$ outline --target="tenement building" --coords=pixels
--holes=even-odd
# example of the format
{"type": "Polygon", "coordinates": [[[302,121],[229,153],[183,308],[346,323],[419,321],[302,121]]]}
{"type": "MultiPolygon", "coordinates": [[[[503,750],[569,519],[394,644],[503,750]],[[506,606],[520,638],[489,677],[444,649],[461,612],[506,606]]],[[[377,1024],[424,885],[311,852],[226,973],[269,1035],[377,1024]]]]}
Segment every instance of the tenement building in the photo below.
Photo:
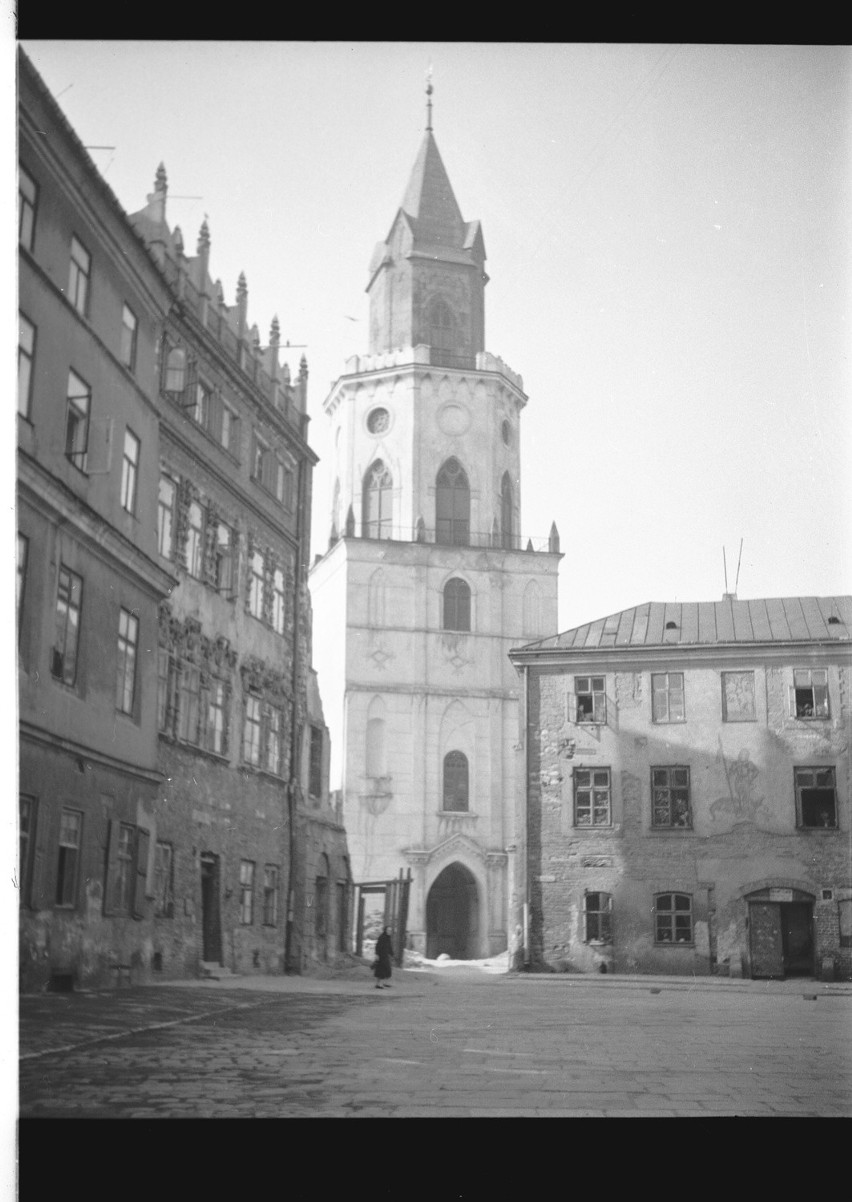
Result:
{"type": "Polygon", "coordinates": [[[516,966],[536,970],[766,977],[807,976],[852,978],[852,887],[849,741],[852,724],[852,597],[821,597],[739,600],[729,595],[718,603],[648,603],[513,650],[510,656],[522,679],[525,700],[520,753],[523,763],[517,854],[526,874],[514,920],[522,936],[516,966]]]}
{"type": "Polygon", "coordinates": [[[192,256],[166,218],[167,180],[161,165],[146,207],[128,218],[24,54],[19,55],[20,323],[18,417],[18,611],[20,760],[21,986],[111,980],[114,974],[194,975],[205,966],[237,972],[294,971],[337,950],[338,886],[350,887],[345,835],[327,794],[328,734],[310,664],[310,607],[306,581],[313,454],[307,442],[307,364],[302,359],[295,380],[280,362],[277,319],[265,347],[247,317],[247,286],[241,275],[233,306],[209,275],[210,234],[205,220],[192,256]],[[324,875],[322,918],[314,920],[316,880],[324,875]]]}
{"type": "Polygon", "coordinates": [[[332,737],[332,790],[340,789],[354,876],[358,882],[382,881],[410,871],[409,944],[429,956],[482,957],[504,950],[511,871],[508,845],[513,836],[519,687],[507,653],[512,645],[556,628],[558,532],[535,541],[521,536],[520,455],[521,416],[527,401],[521,377],[484,348],[485,250],[480,222],[463,220],[428,120],[406,192],[385,239],[377,245],[369,268],[369,351],[351,358],[323,404],[332,427],[332,497],[328,550],[311,568],[311,592],[318,625],[324,633],[315,657],[332,737]]]}

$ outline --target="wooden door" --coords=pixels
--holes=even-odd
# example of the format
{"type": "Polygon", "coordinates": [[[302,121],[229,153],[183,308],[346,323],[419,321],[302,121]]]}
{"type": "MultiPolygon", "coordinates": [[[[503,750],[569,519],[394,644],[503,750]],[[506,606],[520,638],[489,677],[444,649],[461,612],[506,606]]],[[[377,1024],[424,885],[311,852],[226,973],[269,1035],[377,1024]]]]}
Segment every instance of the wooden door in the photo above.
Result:
{"type": "Polygon", "coordinates": [[[778,903],[762,902],[751,902],[749,907],[750,946],[751,958],[751,975],[755,978],[784,978],[784,959],[780,907],[778,903]]]}

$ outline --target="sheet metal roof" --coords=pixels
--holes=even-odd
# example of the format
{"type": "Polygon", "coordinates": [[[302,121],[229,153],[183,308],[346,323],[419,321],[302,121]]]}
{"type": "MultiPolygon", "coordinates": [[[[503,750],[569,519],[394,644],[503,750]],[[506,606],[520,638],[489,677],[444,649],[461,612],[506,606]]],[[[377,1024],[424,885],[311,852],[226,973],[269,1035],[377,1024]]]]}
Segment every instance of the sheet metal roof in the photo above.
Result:
{"type": "Polygon", "coordinates": [[[726,599],[710,602],[647,602],[527,645],[523,649],[591,649],[617,647],[754,643],[845,641],[852,639],[852,596],[833,597],[801,597],[743,600],[726,599]]]}

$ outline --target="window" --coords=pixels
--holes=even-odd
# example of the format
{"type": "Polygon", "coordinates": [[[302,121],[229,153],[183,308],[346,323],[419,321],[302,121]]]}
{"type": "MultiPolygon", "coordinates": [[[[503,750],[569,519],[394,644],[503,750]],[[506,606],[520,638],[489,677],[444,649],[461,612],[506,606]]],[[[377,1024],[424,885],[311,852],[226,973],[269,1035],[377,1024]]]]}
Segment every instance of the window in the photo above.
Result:
{"type": "Polygon", "coordinates": [[[322,794],[323,738],[323,728],[311,725],[310,730],[309,773],[309,795],[319,798],[322,794]]]}
{"type": "Polygon", "coordinates": [[[468,545],[469,541],[470,497],[468,479],[461,465],[455,458],[451,458],[443,465],[436,479],[436,542],[445,545],[468,545]]]}
{"type": "Polygon", "coordinates": [[[17,533],[17,586],[16,609],[18,630],[20,630],[22,608],[25,586],[28,557],[28,539],[23,534],[17,533]]]}
{"type": "Polygon", "coordinates": [[[797,719],[829,718],[829,706],[827,670],[793,670],[794,681],[792,689],[792,713],[797,719]]]}
{"type": "Polygon", "coordinates": [[[684,691],[684,679],[682,673],[652,673],[652,717],[654,722],[664,723],[685,721],[684,691]]]}
{"type": "Polygon", "coordinates": [[[501,515],[502,545],[504,549],[511,549],[513,545],[513,492],[510,478],[508,472],[503,474],[501,492],[501,515]]]}
{"type": "Polygon", "coordinates": [[[76,237],[71,237],[71,245],[68,299],[77,311],[83,316],[87,315],[91,259],[89,253],[76,237]]]}
{"type": "Polygon", "coordinates": [[[197,382],[196,389],[195,403],[192,412],[193,419],[200,425],[206,429],[210,428],[212,413],[212,391],[204,382],[197,382]]]}
{"type": "Polygon", "coordinates": [[[27,250],[33,250],[38,190],[36,184],[23,167],[19,166],[19,242],[27,250]]]}
{"type": "Polygon", "coordinates": [[[251,468],[251,478],[274,491],[271,486],[274,481],[274,461],[268,444],[255,432],[253,436],[251,468]]]}
{"type": "Polygon", "coordinates": [[[71,370],[68,379],[66,425],[65,454],[70,461],[84,473],[87,468],[87,457],[91,395],[91,388],[71,370]]]}
{"type": "Polygon", "coordinates": [[[169,842],[157,841],[155,848],[154,881],[155,917],[174,918],[174,864],[173,847],[169,842]]]}
{"type": "Polygon", "coordinates": [[[254,551],[251,556],[250,565],[249,598],[249,613],[260,620],[263,616],[263,591],[265,571],[264,555],[258,551],[254,551]]]}
{"type": "Polygon", "coordinates": [[[174,547],[175,507],[177,488],[176,482],[167,475],[161,475],[159,483],[158,504],[158,548],[160,555],[170,560],[174,558],[174,547]]]}
{"type": "Polygon", "coordinates": [[[131,905],[135,880],[134,848],[136,829],[133,825],[119,823],[113,879],[110,883],[112,890],[111,908],[114,912],[125,913],[129,912],[131,905]]]}
{"type": "Polygon", "coordinates": [[[215,553],[216,585],[217,591],[228,594],[232,592],[234,586],[233,581],[234,557],[233,549],[234,545],[234,533],[230,526],[218,520],[216,532],[216,548],[215,553]]]}
{"type": "Polygon", "coordinates": [[[178,686],[178,739],[196,746],[199,742],[200,716],[200,670],[188,663],[182,663],[180,672],[178,686]]]}
{"type": "Polygon", "coordinates": [[[122,608],[119,617],[117,675],[117,704],[118,711],[132,715],[135,689],[137,648],[138,644],[138,619],[130,612],[122,608]]]}
{"type": "Polygon", "coordinates": [[[584,895],[585,942],[612,943],[611,921],[612,899],[610,894],[603,892],[591,892],[584,895]]]}
{"type": "Polygon", "coordinates": [[[843,948],[848,948],[852,947],[852,898],[847,898],[838,900],[839,932],[839,946],[843,948]]]}
{"type": "Polygon", "coordinates": [[[81,845],[82,813],[73,810],[62,808],[60,816],[60,824],[55,901],[57,906],[73,907],[76,903],[79,868],[79,858],[81,845]]]}
{"type": "Polygon", "coordinates": [[[445,757],[443,763],[443,783],[442,806],[444,811],[455,812],[467,812],[469,808],[469,774],[467,757],[461,751],[451,751],[445,757]]]}
{"type": "Polygon", "coordinates": [[[754,671],[730,671],[722,673],[722,699],[723,721],[730,722],[756,721],[756,715],[754,671]]]}
{"type": "Polygon", "coordinates": [[[224,682],[219,680],[211,680],[207,692],[207,717],[205,735],[205,745],[207,750],[220,755],[226,754],[227,748],[227,711],[228,691],[224,682]]]}
{"type": "Polygon", "coordinates": [[[575,677],[576,717],[577,723],[606,724],[606,710],[605,677],[601,676],[593,677],[575,677]]]}
{"type": "Polygon", "coordinates": [[[158,647],[158,683],[157,706],[157,723],[159,731],[172,733],[175,708],[175,699],[176,667],[174,659],[168,648],[158,647]]]}
{"type": "Polygon", "coordinates": [[[36,800],[30,797],[19,796],[19,902],[23,905],[29,905],[31,900],[32,886],[32,870],[35,841],[36,813],[36,800]]]}
{"type": "Polygon", "coordinates": [[[138,323],[135,314],[125,302],[122,312],[122,324],[120,338],[120,358],[122,363],[132,371],[135,367],[137,342],[137,331],[138,323]]]}
{"type": "Polygon", "coordinates": [[[286,598],[284,588],[284,575],[282,569],[276,569],[273,575],[273,604],[272,617],[274,630],[279,634],[285,634],[286,610],[286,598]]]}
{"type": "Polygon", "coordinates": [[[455,320],[452,311],[446,301],[439,297],[432,301],[429,307],[427,316],[429,345],[435,349],[450,351],[456,349],[457,343],[455,320]]]}
{"type": "Polygon", "coordinates": [[[578,769],[574,773],[574,810],[576,826],[593,826],[598,827],[611,825],[611,786],[609,769],[578,769]]]}
{"type": "Polygon", "coordinates": [[[655,895],[654,911],[655,925],[655,944],[691,944],[693,940],[692,896],[674,892],[655,895]]]}
{"type": "Polygon", "coordinates": [[[219,440],[224,448],[236,456],[237,446],[238,416],[225,402],[221,402],[221,423],[219,435],[219,440]]]}
{"type": "Polygon", "coordinates": [[[61,565],[58,580],[54,645],[52,650],[51,673],[55,678],[70,686],[75,685],[80,625],[82,594],[82,578],[61,565]]]}
{"type": "Polygon", "coordinates": [[[201,579],[203,570],[204,534],[204,512],[201,506],[196,500],[189,505],[186,553],[186,564],[188,573],[197,579],[201,579]]]}
{"type": "Polygon", "coordinates": [[[275,494],[277,498],[288,511],[293,508],[293,470],[277,459],[275,464],[276,474],[276,481],[275,494]]]}
{"type": "Polygon", "coordinates": [[[271,703],[254,696],[247,696],[246,701],[243,740],[243,759],[247,763],[277,775],[281,774],[282,754],[283,710],[271,703]]]}
{"type": "Polygon", "coordinates": [[[253,921],[254,886],[255,863],[247,860],[242,860],[240,866],[240,921],[242,925],[251,925],[253,921]]]}
{"type": "Polygon", "coordinates": [[[378,539],[387,539],[392,537],[392,476],[381,460],[376,460],[367,472],[364,480],[362,502],[362,533],[365,538],[378,539]]]}
{"type": "Polygon", "coordinates": [[[652,825],[657,828],[689,828],[692,824],[690,801],[690,779],[689,768],[684,766],[651,768],[652,786],[652,825]]]}
{"type": "Polygon", "coordinates": [[[466,632],[471,630],[471,590],[467,583],[459,578],[451,578],[444,587],[443,598],[443,626],[444,630],[462,631],[466,632]]]}
{"type": "Polygon", "coordinates": [[[798,826],[802,828],[837,828],[837,813],[835,769],[831,767],[801,767],[794,769],[798,826]]]}
{"type": "Polygon", "coordinates": [[[259,767],[261,763],[261,735],[262,731],[261,710],[261,701],[258,697],[249,696],[246,700],[243,742],[243,757],[246,762],[255,766],[259,767]]]}
{"type": "Polygon", "coordinates": [[[263,907],[263,924],[267,926],[277,926],[279,882],[279,870],[278,866],[266,864],[264,868],[263,907]]]}
{"type": "Polygon", "coordinates": [[[125,432],[121,485],[121,505],[129,513],[134,514],[136,505],[137,477],[138,472],[140,443],[138,439],[128,428],[125,432]]]}
{"type": "Polygon", "coordinates": [[[30,412],[33,368],[35,349],[36,327],[19,311],[18,379],[18,396],[17,400],[18,414],[28,420],[30,412]]]}
{"type": "Polygon", "coordinates": [[[169,350],[166,357],[164,392],[172,394],[181,394],[185,388],[187,373],[187,362],[185,349],[179,347],[174,347],[169,350]]]}

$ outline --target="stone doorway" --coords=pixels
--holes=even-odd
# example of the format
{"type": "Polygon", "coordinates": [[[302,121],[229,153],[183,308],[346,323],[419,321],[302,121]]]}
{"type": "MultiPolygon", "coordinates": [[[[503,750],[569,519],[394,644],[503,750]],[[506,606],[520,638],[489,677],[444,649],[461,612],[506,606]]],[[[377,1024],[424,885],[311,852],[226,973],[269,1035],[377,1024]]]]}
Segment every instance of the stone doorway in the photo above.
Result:
{"type": "Polygon", "coordinates": [[[812,898],[796,889],[770,889],[749,896],[749,936],[752,977],[781,979],[798,976],[811,977],[815,974],[815,952],[812,898]]]}
{"type": "Polygon", "coordinates": [[[443,870],[435,880],[428,894],[426,905],[426,958],[436,959],[443,954],[457,960],[474,959],[479,956],[479,900],[476,882],[471,872],[457,862],[443,870]]]}

